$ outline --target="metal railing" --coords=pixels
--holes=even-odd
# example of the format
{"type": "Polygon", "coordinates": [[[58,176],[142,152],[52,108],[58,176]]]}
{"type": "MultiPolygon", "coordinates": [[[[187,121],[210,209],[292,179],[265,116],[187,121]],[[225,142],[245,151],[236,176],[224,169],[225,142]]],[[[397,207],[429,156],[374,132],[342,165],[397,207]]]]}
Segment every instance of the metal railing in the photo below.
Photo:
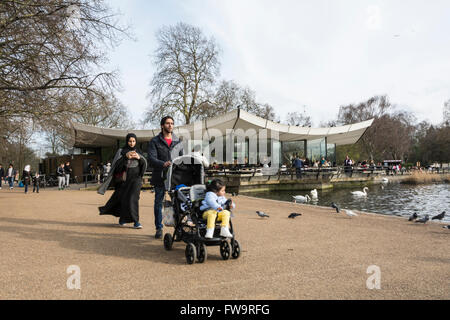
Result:
{"type": "MultiPolygon", "coordinates": [[[[268,178],[275,177],[279,179],[283,176],[285,180],[288,176],[293,180],[297,180],[307,178],[313,178],[326,177],[331,178],[344,175],[351,177],[355,175],[364,175],[368,176],[375,175],[386,175],[390,176],[410,174],[420,170],[403,168],[400,170],[395,170],[389,167],[377,166],[368,167],[348,166],[337,166],[333,167],[308,167],[302,168],[299,172],[295,167],[284,168],[245,167],[235,168],[205,169],[205,177],[211,177],[216,176],[250,178],[260,176],[268,178]]],[[[96,174],[82,174],[84,175],[71,177],[70,184],[83,184],[86,188],[90,185],[99,185],[108,177],[96,174]]],[[[41,175],[40,187],[54,187],[58,186],[58,180],[56,175],[44,175],[41,175]]],[[[437,173],[441,174],[450,173],[450,167],[443,168],[432,168],[432,170],[424,169],[420,172],[429,173],[437,173]]],[[[143,177],[144,183],[148,183],[153,172],[147,171],[143,177]]]]}

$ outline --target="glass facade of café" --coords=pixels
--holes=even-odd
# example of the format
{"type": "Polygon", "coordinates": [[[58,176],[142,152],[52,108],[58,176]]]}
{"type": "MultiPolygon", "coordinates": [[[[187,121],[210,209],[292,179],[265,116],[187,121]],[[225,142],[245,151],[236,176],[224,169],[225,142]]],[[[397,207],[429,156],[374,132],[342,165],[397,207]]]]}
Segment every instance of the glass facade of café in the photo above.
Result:
{"type": "MultiPolygon", "coordinates": [[[[297,156],[307,159],[311,164],[324,158],[332,165],[336,162],[336,146],[353,144],[357,142],[360,138],[373,123],[373,119],[357,123],[325,128],[316,128],[291,126],[265,119],[249,113],[243,110],[237,109],[216,117],[200,120],[194,123],[179,126],[174,131],[180,138],[185,137],[185,153],[195,152],[197,154],[201,153],[213,163],[240,164],[259,165],[269,163],[273,166],[291,165],[293,159],[297,156]],[[192,140],[204,138],[206,134],[206,140],[192,140]],[[229,138],[234,135],[234,139],[229,138]]],[[[78,123],[72,123],[74,142],[74,149],[88,148],[97,149],[96,154],[100,154],[102,163],[112,160],[117,149],[125,144],[124,138],[129,130],[96,127],[78,123]]],[[[159,133],[161,129],[147,129],[143,130],[132,130],[138,136],[138,147],[147,157],[148,142],[159,133]]],[[[88,150],[77,151],[84,155],[88,150]]]]}
{"type": "Polygon", "coordinates": [[[314,163],[315,161],[319,161],[323,158],[332,163],[336,163],[336,145],[327,143],[327,137],[322,139],[312,140],[304,140],[285,142],[281,142],[281,157],[283,164],[287,165],[297,156],[303,159],[308,159],[310,163],[314,163]]]}
{"type": "MultiPolygon", "coordinates": [[[[278,162],[279,166],[283,165],[290,166],[296,155],[302,158],[308,159],[310,163],[318,162],[323,157],[331,163],[336,161],[336,145],[327,143],[326,138],[314,140],[282,141],[282,142],[272,139],[267,139],[251,143],[248,138],[244,139],[239,139],[235,136],[234,143],[223,143],[221,153],[214,149],[214,141],[191,140],[184,142],[186,152],[199,152],[208,158],[208,152],[210,163],[227,164],[231,164],[236,163],[240,164],[259,165],[266,163],[271,165],[271,161],[278,162]]],[[[98,148],[74,148],[72,154],[88,154],[94,152],[100,155],[102,163],[106,163],[114,158],[115,152],[121,147],[125,145],[125,140],[118,140],[116,146],[112,147],[111,146],[98,148]]],[[[138,142],[138,147],[146,157],[147,156],[148,142],[138,142]]]]}

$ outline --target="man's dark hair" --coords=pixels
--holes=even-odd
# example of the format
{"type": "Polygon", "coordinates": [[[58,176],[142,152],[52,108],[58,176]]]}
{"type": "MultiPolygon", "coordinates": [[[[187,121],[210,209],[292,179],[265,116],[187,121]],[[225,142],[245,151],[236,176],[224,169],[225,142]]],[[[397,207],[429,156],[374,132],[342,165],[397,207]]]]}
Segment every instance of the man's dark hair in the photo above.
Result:
{"type": "Polygon", "coordinates": [[[220,179],[215,179],[208,183],[206,187],[208,192],[212,192],[216,193],[220,191],[225,185],[223,181],[220,179]]]}
{"type": "Polygon", "coordinates": [[[161,119],[161,123],[160,123],[162,127],[164,125],[167,119],[171,119],[174,123],[174,121],[173,117],[169,116],[166,116],[161,119]]]}

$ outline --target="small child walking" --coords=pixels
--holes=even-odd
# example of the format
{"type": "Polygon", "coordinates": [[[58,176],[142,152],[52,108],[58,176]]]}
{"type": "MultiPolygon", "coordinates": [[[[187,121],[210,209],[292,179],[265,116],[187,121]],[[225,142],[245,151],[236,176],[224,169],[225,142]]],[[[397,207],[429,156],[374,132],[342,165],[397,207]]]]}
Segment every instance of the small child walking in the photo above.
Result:
{"type": "MultiPolygon", "coordinates": [[[[225,197],[225,185],[221,179],[213,179],[207,186],[207,192],[205,198],[202,203],[200,210],[206,210],[203,214],[203,219],[207,219],[207,229],[206,233],[205,238],[213,238],[214,231],[215,227],[215,220],[221,221],[221,227],[220,236],[231,238],[234,236],[230,233],[229,227],[230,215],[231,215],[230,211],[226,210],[225,209],[228,200],[225,197]]],[[[231,201],[230,207],[234,208],[235,204],[231,201]]]]}

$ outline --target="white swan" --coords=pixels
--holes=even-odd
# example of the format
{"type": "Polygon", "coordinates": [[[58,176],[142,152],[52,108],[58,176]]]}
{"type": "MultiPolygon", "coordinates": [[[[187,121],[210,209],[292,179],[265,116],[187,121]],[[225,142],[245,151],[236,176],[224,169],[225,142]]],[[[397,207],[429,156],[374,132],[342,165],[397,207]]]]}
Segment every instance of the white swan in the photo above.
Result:
{"type": "Polygon", "coordinates": [[[310,195],[300,196],[302,195],[299,195],[295,196],[291,196],[294,198],[294,202],[298,202],[296,201],[303,202],[307,202],[311,200],[312,199],[308,196],[310,195]]]}
{"type": "Polygon", "coordinates": [[[318,199],[318,194],[317,189],[313,189],[315,190],[311,190],[311,198],[314,199],[318,199]]]}
{"type": "Polygon", "coordinates": [[[359,197],[363,196],[363,197],[367,196],[367,194],[366,189],[367,191],[369,190],[368,187],[364,187],[362,192],[360,191],[354,191],[350,193],[354,196],[359,196],[359,197]]]}

